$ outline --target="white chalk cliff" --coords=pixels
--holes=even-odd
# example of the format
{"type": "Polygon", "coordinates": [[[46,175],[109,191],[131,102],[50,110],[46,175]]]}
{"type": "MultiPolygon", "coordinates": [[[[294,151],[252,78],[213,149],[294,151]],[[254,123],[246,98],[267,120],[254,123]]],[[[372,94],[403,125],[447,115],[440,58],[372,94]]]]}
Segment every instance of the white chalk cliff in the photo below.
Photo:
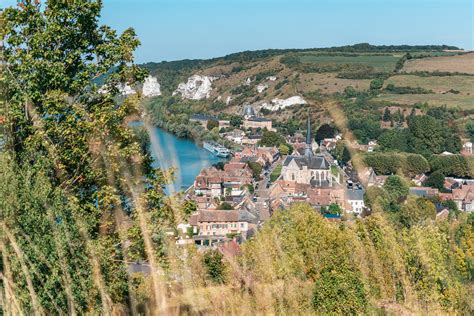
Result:
{"type": "Polygon", "coordinates": [[[194,75],[189,77],[186,83],[180,83],[177,89],[173,92],[173,96],[174,95],[180,94],[183,98],[188,99],[197,100],[206,99],[210,97],[210,93],[212,89],[212,81],[216,78],[206,76],[194,75]]]}
{"type": "Polygon", "coordinates": [[[277,110],[286,108],[294,105],[305,104],[307,103],[302,97],[298,96],[294,96],[286,99],[282,99],[276,98],[271,101],[271,104],[266,103],[262,104],[262,108],[264,108],[271,111],[277,111],[277,110]]]}
{"type": "Polygon", "coordinates": [[[150,75],[145,80],[142,88],[142,92],[143,96],[147,97],[151,97],[160,96],[161,94],[161,88],[157,78],[150,75]]]}
{"type": "Polygon", "coordinates": [[[118,85],[119,92],[123,95],[129,95],[134,94],[137,92],[127,83],[123,84],[125,85],[119,84],[121,85],[118,85]]]}
{"type": "MultiPolygon", "coordinates": [[[[120,94],[124,96],[129,95],[135,94],[137,92],[127,83],[125,84],[119,84],[118,83],[117,88],[120,94]]],[[[101,94],[106,94],[110,92],[109,87],[105,84],[98,89],[98,92],[101,94]]]]}
{"type": "Polygon", "coordinates": [[[260,93],[267,89],[268,87],[268,85],[266,84],[259,84],[259,86],[258,84],[256,88],[258,92],[259,93],[260,93]]]}

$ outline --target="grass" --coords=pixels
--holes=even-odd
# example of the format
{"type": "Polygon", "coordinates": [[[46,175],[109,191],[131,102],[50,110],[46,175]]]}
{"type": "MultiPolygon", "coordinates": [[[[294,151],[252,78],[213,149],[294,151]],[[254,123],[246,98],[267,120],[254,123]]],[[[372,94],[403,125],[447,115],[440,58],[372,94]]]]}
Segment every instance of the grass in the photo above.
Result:
{"type": "Polygon", "coordinates": [[[426,89],[431,90],[436,93],[441,93],[452,89],[456,90],[460,92],[460,94],[466,95],[470,94],[474,97],[474,76],[447,76],[443,77],[439,76],[427,77],[422,77],[414,75],[397,75],[392,77],[391,77],[385,81],[385,85],[389,84],[393,84],[396,86],[400,86],[421,87],[426,89]]]}
{"type": "Polygon", "coordinates": [[[433,57],[420,59],[416,59],[408,60],[405,64],[403,70],[407,72],[422,71],[435,72],[433,71],[450,72],[454,72],[474,74],[474,54],[468,54],[453,56],[449,56],[433,57]]]}
{"type": "Polygon", "coordinates": [[[445,105],[449,107],[458,107],[464,110],[470,110],[474,109],[474,96],[465,95],[457,94],[407,94],[403,95],[390,94],[386,95],[382,95],[374,100],[386,101],[406,105],[412,105],[416,103],[422,103],[426,102],[431,106],[438,106],[445,105]]]}
{"type": "Polygon", "coordinates": [[[378,71],[389,72],[393,71],[396,63],[401,56],[397,55],[384,55],[378,56],[370,55],[348,56],[339,56],[317,55],[302,55],[299,60],[304,63],[315,63],[328,64],[332,63],[339,64],[363,64],[374,67],[378,71]]]}
{"type": "Polygon", "coordinates": [[[275,168],[270,175],[270,181],[273,182],[280,176],[282,168],[282,165],[279,165],[275,167],[275,168]]]}
{"type": "Polygon", "coordinates": [[[369,89],[371,79],[345,79],[337,78],[335,73],[304,73],[300,75],[300,81],[298,84],[298,89],[301,91],[313,91],[320,90],[322,94],[330,94],[338,92],[343,92],[346,87],[350,86],[354,87],[357,91],[361,91],[369,89]]]}

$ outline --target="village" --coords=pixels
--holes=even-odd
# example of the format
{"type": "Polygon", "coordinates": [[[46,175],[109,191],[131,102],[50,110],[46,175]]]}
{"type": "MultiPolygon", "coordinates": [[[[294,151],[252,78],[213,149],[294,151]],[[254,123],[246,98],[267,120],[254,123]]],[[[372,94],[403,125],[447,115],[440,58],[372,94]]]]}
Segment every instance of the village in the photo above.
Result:
{"type": "MultiPolygon", "coordinates": [[[[336,160],[334,153],[337,144],[344,142],[343,135],[339,133],[330,138],[323,138],[319,144],[314,140],[309,112],[307,120],[306,136],[301,133],[284,137],[291,150],[285,147],[267,146],[261,145],[262,131],[275,131],[271,120],[258,115],[251,105],[245,105],[242,110],[242,123],[240,129],[225,130],[230,126],[229,121],[221,120],[211,116],[195,115],[190,119],[205,126],[212,120],[218,122],[222,137],[241,146],[241,150],[233,152],[231,158],[226,163],[203,169],[195,179],[193,186],[187,190],[184,199],[195,204],[195,211],[190,217],[188,223],[178,225],[183,233],[178,243],[183,244],[193,243],[200,247],[211,247],[226,248],[230,242],[234,247],[254,236],[257,231],[272,215],[275,211],[287,209],[292,203],[307,202],[328,221],[350,221],[369,215],[372,209],[366,205],[364,197],[367,188],[383,186],[388,175],[377,175],[370,166],[356,171],[350,160],[345,162],[336,160]]],[[[474,210],[474,180],[445,177],[442,190],[424,185],[428,176],[423,173],[412,176],[408,193],[417,197],[436,199],[436,220],[447,220],[450,211],[443,202],[452,200],[460,211],[470,212],[474,210]]],[[[369,141],[367,145],[355,145],[355,150],[366,152],[374,152],[377,147],[377,141],[369,141]]],[[[462,155],[472,155],[472,142],[464,142],[462,155]]],[[[386,109],[394,113],[401,110],[395,107],[386,109]]],[[[447,151],[441,155],[453,155],[447,151]]]]}

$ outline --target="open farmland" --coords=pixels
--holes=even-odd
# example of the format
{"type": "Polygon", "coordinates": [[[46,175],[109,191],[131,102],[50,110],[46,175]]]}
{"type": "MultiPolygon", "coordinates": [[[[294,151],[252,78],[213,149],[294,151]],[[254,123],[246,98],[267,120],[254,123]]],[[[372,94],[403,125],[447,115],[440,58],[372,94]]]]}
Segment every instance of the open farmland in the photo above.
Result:
{"type": "Polygon", "coordinates": [[[457,91],[463,95],[470,95],[474,97],[474,76],[438,76],[424,77],[413,75],[397,75],[389,78],[385,81],[385,85],[392,84],[401,87],[420,87],[429,90],[431,90],[436,93],[444,93],[452,89],[457,91]]]}
{"type": "Polygon", "coordinates": [[[393,71],[397,61],[402,56],[401,54],[395,55],[357,55],[353,56],[323,55],[315,54],[313,55],[309,54],[300,56],[300,61],[303,63],[328,64],[361,64],[373,67],[378,71],[383,72],[389,72],[393,71]]]}
{"type": "Polygon", "coordinates": [[[410,72],[423,71],[432,72],[436,71],[447,72],[454,72],[474,74],[474,53],[452,56],[432,57],[420,59],[416,59],[408,60],[403,67],[403,71],[410,72]]]}
{"type": "Polygon", "coordinates": [[[468,95],[454,94],[449,93],[447,94],[397,94],[381,95],[374,100],[386,101],[401,104],[408,105],[412,105],[416,103],[427,103],[431,106],[439,106],[446,105],[449,107],[459,107],[465,110],[474,110],[474,98],[472,95],[468,95]]]}
{"type": "Polygon", "coordinates": [[[343,92],[346,87],[350,86],[354,87],[358,91],[363,91],[369,89],[371,79],[345,79],[337,78],[337,73],[309,73],[307,74],[301,74],[300,82],[298,85],[298,90],[308,92],[313,91],[320,90],[322,94],[332,94],[338,92],[343,92]]]}

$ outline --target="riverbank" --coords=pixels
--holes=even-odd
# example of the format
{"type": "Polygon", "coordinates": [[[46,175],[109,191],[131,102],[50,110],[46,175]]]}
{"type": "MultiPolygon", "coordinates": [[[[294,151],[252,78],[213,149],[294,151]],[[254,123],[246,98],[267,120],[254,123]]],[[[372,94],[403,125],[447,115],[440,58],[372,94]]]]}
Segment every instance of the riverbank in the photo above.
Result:
{"type": "MultiPolygon", "coordinates": [[[[152,157],[154,158],[154,166],[159,167],[165,170],[172,168],[175,170],[173,183],[166,186],[167,193],[183,191],[189,188],[194,182],[195,177],[199,174],[201,170],[219,162],[223,162],[227,159],[217,157],[197,144],[192,140],[188,138],[181,138],[158,127],[152,127],[152,134],[150,135],[152,157]]],[[[138,126],[143,125],[143,122],[132,122],[129,126],[138,126]]]]}

